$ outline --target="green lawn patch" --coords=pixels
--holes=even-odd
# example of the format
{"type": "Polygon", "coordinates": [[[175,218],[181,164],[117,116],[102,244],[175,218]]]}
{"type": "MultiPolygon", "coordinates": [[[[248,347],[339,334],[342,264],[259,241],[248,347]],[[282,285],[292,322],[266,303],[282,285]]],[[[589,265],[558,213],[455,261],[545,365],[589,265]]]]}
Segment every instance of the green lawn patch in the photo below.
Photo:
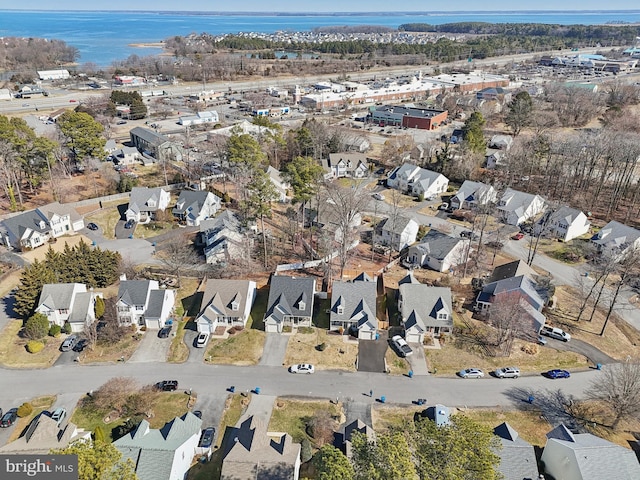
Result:
{"type": "Polygon", "coordinates": [[[182,363],[187,360],[189,353],[189,348],[184,344],[185,327],[187,323],[186,319],[175,323],[178,327],[176,328],[175,335],[172,339],[168,355],[167,361],[171,363],[182,363]]]}
{"type": "Polygon", "coordinates": [[[261,358],[266,334],[262,331],[253,329],[245,328],[246,329],[232,335],[226,339],[212,339],[209,343],[209,348],[205,356],[205,360],[215,364],[256,365],[261,358]]]}
{"type": "Polygon", "coordinates": [[[320,300],[318,302],[318,308],[314,316],[315,320],[314,322],[317,327],[328,330],[330,326],[330,315],[329,310],[331,307],[331,300],[327,298],[328,299],[320,300]]]}
{"type": "Polygon", "coordinates": [[[268,430],[272,432],[285,432],[290,434],[293,438],[294,442],[300,442],[306,438],[314,444],[314,439],[307,434],[307,425],[318,411],[326,411],[334,419],[337,425],[342,419],[342,411],[341,406],[327,401],[311,401],[293,400],[278,398],[275,403],[268,430]]]}

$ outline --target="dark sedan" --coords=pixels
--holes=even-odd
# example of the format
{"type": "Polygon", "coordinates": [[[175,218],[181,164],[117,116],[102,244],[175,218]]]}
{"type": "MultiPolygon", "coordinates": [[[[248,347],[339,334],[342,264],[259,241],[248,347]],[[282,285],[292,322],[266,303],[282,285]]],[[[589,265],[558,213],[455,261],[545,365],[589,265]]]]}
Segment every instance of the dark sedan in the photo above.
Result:
{"type": "Polygon", "coordinates": [[[91,222],[92,223],[88,223],[87,226],[88,229],[93,231],[98,230],[99,227],[95,223],[91,222]]]}
{"type": "Polygon", "coordinates": [[[17,417],[17,408],[12,408],[6,412],[0,421],[0,427],[5,428],[12,426],[16,421],[17,417]]]}
{"type": "Polygon", "coordinates": [[[213,427],[208,427],[202,431],[202,433],[199,444],[199,447],[206,448],[210,448],[213,442],[214,437],[215,433],[215,428],[213,427]]]}
{"type": "Polygon", "coordinates": [[[565,378],[569,378],[571,373],[565,370],[558,369],[554,369],[549,371],[544,374],[547,377],[551,379],[565,378]]]}
{"type": "Polygon", "coordinates": [[[158,335],[159,338],[167,338],[169,337],[172,330],[172,325],[168,325],[159,330],[158,335]]]}

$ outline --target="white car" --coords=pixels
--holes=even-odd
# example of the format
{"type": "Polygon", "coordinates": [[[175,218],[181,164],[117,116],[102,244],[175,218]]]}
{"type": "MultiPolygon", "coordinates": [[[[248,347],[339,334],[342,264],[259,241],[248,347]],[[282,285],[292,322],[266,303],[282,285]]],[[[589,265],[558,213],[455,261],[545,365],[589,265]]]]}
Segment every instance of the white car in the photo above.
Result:
{"type": "Polygon", "coordinates": [[[315,370],[313,365],[309,364],[299,364],[297,365],[293,365],[288,369],[292,373],[296,373],[313,374],[315,370]]]}
{"type": "Polygon", "coordinates": [[[209,339],[209,333],[203,332],[201,332],[198,336],[196,340],[196,347],[201,348],[205,347],[209,339]]]}
{"type": "Polygon", "coordinates": [[[520,372],[519,368],[515,367],[506,367],[502,368],[496,369],[494,373],[497,378],[517,378],[520,376],[520,372]]]}
{"type": "Polygon", "coordinates": [[[406,340],[399,335],[392,336],[392,341],[399,355],[405,357],[409,356],[413,354],[411,347],[407,344],[406,340]]]}
{"type": "Polygon", "coordinates": [[[66,409],[62,408],[58,408],[51,414],[51,418],[56,422],[58,426],[60,425],[66,416],[66,409]]]}
{"type": "Polygon", "coordinates": [[[481,369],[473,368],[469,368],[458,372],[458,375],[462,378],[480,378],[484,377],[484,373],[481,369]]]}
{"type": "Polygon", "coordinates": [[[556,339],[566,342],[571,341],[571,335],[559,328],[544,325],[540,331],[540,334],[556,339]]]}

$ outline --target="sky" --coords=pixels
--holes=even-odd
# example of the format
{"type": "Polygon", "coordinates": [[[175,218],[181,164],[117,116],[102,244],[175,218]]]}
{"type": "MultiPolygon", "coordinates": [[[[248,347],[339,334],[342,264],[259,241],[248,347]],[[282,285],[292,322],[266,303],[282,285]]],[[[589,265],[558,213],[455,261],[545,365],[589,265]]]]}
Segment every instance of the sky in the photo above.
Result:
{"type": "Polygon", "coordinates": [[[606,2],[591,0],[542,0],[506,3],[502,0],[486,0],[481,3],[476,0],[459,0],[455,2],[447,3],[424,0],[404,0],[400,2],[391,2],[387,0],[362,0],[346,2],[342,0],[238,0],[234,2],[225,2],[218,0],[114,0],[107,2],[80,0],[31,0],[25,4],[16,3],[0,0],[0,8],[24,9],[35,10],[120,10],[241,12],[380,12],[476,11],[569,10],[631,10],[635,3],[628,0],[610,0],[606,2]]]}

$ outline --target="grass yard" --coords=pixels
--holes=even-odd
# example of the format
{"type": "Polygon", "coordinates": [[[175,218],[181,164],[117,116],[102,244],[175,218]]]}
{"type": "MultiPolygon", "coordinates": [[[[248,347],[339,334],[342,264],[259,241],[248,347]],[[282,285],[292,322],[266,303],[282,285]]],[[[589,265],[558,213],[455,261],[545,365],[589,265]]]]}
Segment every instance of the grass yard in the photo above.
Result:
{"type": "Polygon", "coordinates": [[[172,339],[169,349],[167,361],[170,363],[184,363],[188,359],[189,353],[189,348],[184,344],[185,327],[187,323],[187,319],[182,321],[176,322],[176,328],[175,335],[172,339]]]}
{"type": "Polygon", "coordinates": [[[525,411],[517,410],[491,409],[471,409],[469,410],[459,410],[455,412],[468,418],[479,424],[484,425],[493,429],[497,426],[506,421],[518,432],[519,436],[533,445],[543,447],[546,443],[546,434],[555,427],[548,423],[541,415],[540,410],[529,410],[525,411]]]}
{"type": "Polygon", "coordinates": [[[226,339],[218,339],[214,338],[209,341],[209,346],[205,356],[205,360],[215,364],[252,365],[257,364],[262,355],[266,334],[262,331],[246,328],[244,330],[231,336],[226,339]]]}
{"type": "Polygon", "coordinates": [[[401,407],[384,404],[380,404],[376,402],[372,407],[371,411],[373,428],[377,433],[386,433],[394,429],[404,429],[408,422],[413,421],[414,413],[423,411],[427,406],[413,406],[401,407]]]}
{"type": "Polygon", "coordinates": [[[5,366],[12,368],[48,368],[56,361],[60,354],[59,348],[63,340],[62,336],[58,338],[50,337],[45,337],[45,348],[40,352],[33,354],[29,353],[26,349],[27,339],[18,336],[23,324],[22,320],[10,320],[0,335],[0,363],[5,366]]]}
{"type": "Polygon", "coordinates": [[[393,349],[389,348],[385,352],[385,357],[388,369],[390,374],[395,375],[406,375],[411,369],[409,363],[406,359],[400,357],[395,353],[393,349]]]}
{"type": "Polygon", "coordinates": [[[80,362],[85,364],[103,362],[116,362],[124,358],[125,361],[128,360],[138,347],[140,342],[137,335],[128,333],[118,343],[98,343],[93,350],[89,349],[85,349],[79,356],[80,362]]]}
{"type": "Polygon", "coordinates": [[[306,427],[317,411],[327,411],[336,422],[335,429],[344,421],[344,417],[341,404],[335,404],[328,401],[309,401],[278,398],[275,403],[268,429],[271,432],[285,432],[289,434],[293,437],[294,442],[301,442],[305,437],[314,444],[314,439],[307,434],[306,427]]]}
{"type": "Polygon", "coordinates": [[[40,396],[29,401],[33,407],[33,411],[31,415],[21,418],[19,416],[14,427],[8,442],[16,440],[24,430],[38,414],[45,410],[50,410],[56,400],[56,396],[40,396]]]}
{"type": "Polygon", "coordinates": [[[170,221],[153,221],[147,224],[138,224],[135,230],[134,234],[134,238],[143,238],[141,239],[152,237],[163,234],[174,229],[174,228],[178,228],[178,224],[174,222],[170,221]]]}
{"type": "Polygon", "coordinates": [[[85,217],[85,224],[92,222],[97,224],[99,226],[104,237],[108,239],[115,239],[115,229],[116,225],[121,218],[118,206],[125,204],[126,206],[127,201],[120,200],[107,204],[103,204],[103,209],[93,214],[91,214],[85,217]]]}
{"type": "Polygon", "coordinates": [[[316,369],[334,369],[352,371],[356,370],[355,366],[358,350],[358,345],[354,342],[345,342],[343,335],[335,334],[329,334],[327,330],[317,328],[313,328],[311,333],[301,333],[299,330],[290,340],[287,347],[284,363],[287,365],[303,363],[310,363],[314,365],[316,369]],[[326,348],[323,352],[315,348],[322,343],[326,343],[326,348]]]}
{"type": "MultiPolygon", "coordinates": [[[[188,396],[183,393],[165,392],[157,394],[157,398],[152,407],[153,417],[146,420],[148,420],[152,428],[160,428],[167,422],[178,416],[182,415],[188,411],[187,406],[188,396]]],[[[105,418],[109,412],[102,410],[98,410],[89,402],[85,403],[82,399],[74,411],[70,421],[74,423],[78,426],[92,432],[99,426],[104,426],[109,441],[113,440],[112,435],[112,430],[116,427],[125,423],[127,417],[121,417],[107,423],[104,422],[105,418]]]]}

